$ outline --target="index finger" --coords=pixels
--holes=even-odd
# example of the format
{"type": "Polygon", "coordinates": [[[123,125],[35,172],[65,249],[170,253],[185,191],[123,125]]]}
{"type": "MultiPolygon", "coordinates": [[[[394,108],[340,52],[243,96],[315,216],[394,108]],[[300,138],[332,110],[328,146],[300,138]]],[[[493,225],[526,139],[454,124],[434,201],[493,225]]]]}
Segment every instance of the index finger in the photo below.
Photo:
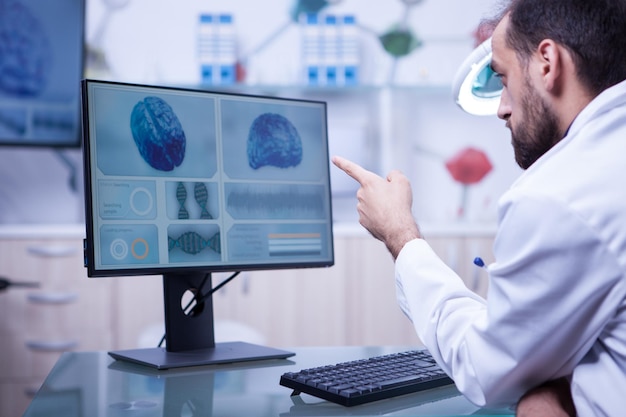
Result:
{"type": "Polygon", "coordinates": [[[367,170],[359,165],[345,158],[338,156],[333,156],[332,159],[333,164],[343,171],[362,185],[369,178],[378,176],[372,172],[367,170]]]}

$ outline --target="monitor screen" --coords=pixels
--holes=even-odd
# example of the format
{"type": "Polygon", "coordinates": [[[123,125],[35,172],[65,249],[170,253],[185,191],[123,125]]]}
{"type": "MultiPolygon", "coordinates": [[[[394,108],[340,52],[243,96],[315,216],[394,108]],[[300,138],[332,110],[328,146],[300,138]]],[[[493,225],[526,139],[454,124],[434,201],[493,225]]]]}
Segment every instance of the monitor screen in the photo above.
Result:
{"type": "MultiPolygon", "coordinates": [[[[334,261],[326,102],[88,80],[82,82],[86,211],[86,263],[89,277],[164,274],[164,290],[185,280],[195,285],[202,275],[211,272],[332,266],[334,261]]],[[[175,296],[172,305],[181,303],[175,296]]],[[[166,315],[169,302],[166,295],[166,315]]]]}
{"type": "Polygon", "coordinates": [[[0,145],[60,147],[80,147],[80,81],[83,75],[84,0],[0,0],[0,145]]]}

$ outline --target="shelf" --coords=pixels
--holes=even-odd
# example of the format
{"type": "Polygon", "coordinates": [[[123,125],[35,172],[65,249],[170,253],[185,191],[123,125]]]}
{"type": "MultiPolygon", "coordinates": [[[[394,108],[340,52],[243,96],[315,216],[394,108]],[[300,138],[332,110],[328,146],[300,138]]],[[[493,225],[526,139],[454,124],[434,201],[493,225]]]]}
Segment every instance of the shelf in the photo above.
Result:
{"type": "Polygon", "coordinates": [[[343,86],[333,86],[329,85],[323,86],[293,85],[262,85],[244,84],[222,85],[170,85],[173,87],[180,87],[198,90],[232,93],[237,93],[257,95],[268,95],[272,96],[277,95],[293,94],[298,96],[305,95],[319,95],[368,94],[377,93],[384,90],[393,92],[397,91],[421,93],[419,92],[451,94],[451,86],[447,84],[435,84],[423,83],[425,84],[385,85],[365,85],[343,86]]]}
{"type": "Polygon", "coordinates": [[[0,225],[0,239],[47,239],[78,238],[83,238],[85,234],[85,224],[73,223],[75,224],[8,224],[0,225]]]}

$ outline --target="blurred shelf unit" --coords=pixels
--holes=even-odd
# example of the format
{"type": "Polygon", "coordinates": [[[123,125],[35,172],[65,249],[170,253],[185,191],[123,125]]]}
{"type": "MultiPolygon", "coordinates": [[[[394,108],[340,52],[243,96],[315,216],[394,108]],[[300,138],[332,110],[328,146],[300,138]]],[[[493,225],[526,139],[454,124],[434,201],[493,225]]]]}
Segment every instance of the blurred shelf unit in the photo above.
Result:
{"type": "Polygon", "coordinates": [[[110,310],[111,288],[106,282],[91,282],[85,279],[82,264],[82,239],[71,231],[47,230],[45,226],[40,228],[6,227],[0,233],[0,276],[16,283],[38,283],[36,288],[10,286],[0,293],[0,369],[0,415],[9,417],[21,415],[29,401],[63,351],[97,349],[111,344],[112,337],[110,316],[104,313],[110,310]]]}

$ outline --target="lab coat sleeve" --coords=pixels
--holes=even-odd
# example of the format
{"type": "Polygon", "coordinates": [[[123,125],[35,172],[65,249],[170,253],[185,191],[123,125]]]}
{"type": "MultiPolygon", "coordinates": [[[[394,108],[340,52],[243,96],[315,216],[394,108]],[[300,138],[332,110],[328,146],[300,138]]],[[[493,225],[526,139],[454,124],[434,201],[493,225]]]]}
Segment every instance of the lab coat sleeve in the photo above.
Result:
{"type": "Polygon", "coordinates": [[[399,304],[413,323],[419,337],[469,400],[480,406],[512,405],[529,389],[545,381],[571,374],[575,366],[591,347],[605,325],[615,313],[620,301],[621,271],[615,258],[586,220],[582,219],[548,197],[538,196],[525,196],[504,202],[499,229],[494,246],[495,264],[489,266],[489,288],[487,299],[483,300],[468,289],[460,278],[439,259],[425,241],[420,239],[409,242],[400,253],[396,262],[396,279],[399,304]]]}

